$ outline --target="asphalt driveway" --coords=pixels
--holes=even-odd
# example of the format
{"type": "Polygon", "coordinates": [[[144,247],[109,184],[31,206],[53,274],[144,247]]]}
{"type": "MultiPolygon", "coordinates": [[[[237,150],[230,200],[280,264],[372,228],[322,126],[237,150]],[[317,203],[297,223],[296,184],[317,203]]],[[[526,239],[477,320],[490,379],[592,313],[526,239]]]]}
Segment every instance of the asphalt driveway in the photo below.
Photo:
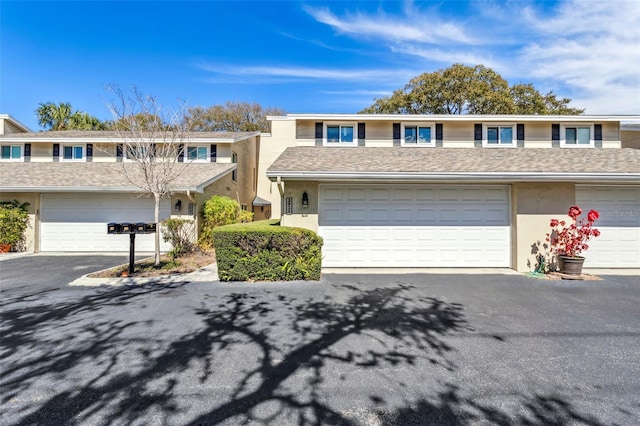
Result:
{"type": "Polygon", "coordinates": [[[278,283],[260,284],[180,283],[110,288],[82,288],[54,287],[36,292],[20,290],[5,295],[4,277],[1,305],[0,376],[0,424],[95,425],[331,424],[360,425],[433,424],[639,424],[640,413],[640,277],[608,277],[601,282],[543,281],[507,275],[325,275],[320,283],[278,283]]]}
{"type": "MultiPolygon", "coordinates": [[[[56,255],[36,254],[4,259],[0,259],[0,287],[3,297],[63,288],[72,281],[86,274],[122,264],[128,263],[129,259],[128,253],[120,255],[92,255],[88,254],[76,255],[60,254],[56,255]]],[[[136,256],[137,259],[147,256],[136,256]]]]}

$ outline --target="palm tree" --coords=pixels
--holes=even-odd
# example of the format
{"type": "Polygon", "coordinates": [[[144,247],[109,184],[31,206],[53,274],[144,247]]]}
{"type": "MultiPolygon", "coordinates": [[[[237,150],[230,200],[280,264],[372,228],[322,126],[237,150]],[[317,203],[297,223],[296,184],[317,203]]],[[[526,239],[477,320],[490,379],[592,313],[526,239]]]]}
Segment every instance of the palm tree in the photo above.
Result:
{"type": "Polygon", "coordinates": [[[70,103],[63,102],[58,104],[50,102],[40,103],[36,111],[39,124],[47,130],[59,131],[60,130],[104,130],[106,127],[102,121],[95,117],[83,112],[77,111],[74,112],[70,103]]]}
{"type": "Polygon", "coordinates": [[[47,102],[45,103],[40,103],[38,108],[36,109],[36,113],[39,124],[47,130],[65,130],[67,129],[72,116],[72,109],[71,104],[62,102],[57,105],[52,102],[47,102]]]}

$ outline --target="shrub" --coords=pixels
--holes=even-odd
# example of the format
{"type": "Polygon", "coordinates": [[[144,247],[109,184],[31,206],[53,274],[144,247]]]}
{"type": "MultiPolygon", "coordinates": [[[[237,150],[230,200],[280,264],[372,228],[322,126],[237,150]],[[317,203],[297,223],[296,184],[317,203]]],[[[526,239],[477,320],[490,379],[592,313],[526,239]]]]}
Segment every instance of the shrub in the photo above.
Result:
{"type": "Polygon", "coordinates": [[[24,238],[24,233],[28,225],[28,214],[26,209],[28,203],[21,204],[17,201],[5,202],[0,203],[0,244],[16,245],[23,242],[24,238]]]}
{"type": "Polygon", "coordinates": [[[322,238],[312,231],[301,228],[283,227],[279,226],[277,221],[271,220],[219,227],[213,231],[213,240],[216,252],[219,277],[224,281],[261,281],[316,280],[320,279],[321,269],[321,254],[322,238]]]}
{"type": "Polygon", "coordinates": [[[253,219],[253,213],[247,211],[241,210],[237,201],[229,197],[216,195],[212,197],[205,202],[203,216],[203,223],[199,243],[202,247],[207,247],[211,245],[213,236],[213,229],[217,227],[227,225],[244,222],[251,222],[253,219]]]}
{"type": "Polygon", "coordinates": [[[175,258],[183,254],[192,252],[195,248],[194,239],[195,236],[194,221],[190,220],[170,218],[161,222],[163,241],[172,243],[173,248],[168,254],[175,259],[175,258]]]}

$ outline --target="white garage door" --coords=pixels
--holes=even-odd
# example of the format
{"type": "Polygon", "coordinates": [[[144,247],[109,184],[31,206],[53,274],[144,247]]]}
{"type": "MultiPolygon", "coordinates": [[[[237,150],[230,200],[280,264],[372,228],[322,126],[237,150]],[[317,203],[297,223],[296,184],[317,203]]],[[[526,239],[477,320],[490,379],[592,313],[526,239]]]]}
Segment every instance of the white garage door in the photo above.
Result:
{"type": "MultiPolygon", "coordinates": [[[[105,252],[129,251],[129,235],[107,235],[107,222],[154,222],[154,201],[148,198],[138,198],[136,194],[91,194],[76,193],[72,194],[43,194],[41,208],[40,251],[105,252]]],[[[137,252],[154,251],[154,234],[138,234],[135,239],[137,252]]],[[[163,200],[161,206],[161,220],[170,217],[170,200],[163,200]]]]}
{"type": "Polygon", "coordinates": [[[576,202],[585,212],[591,209],[597,210],[600,214],[600,218],[595,223],[595,227],[601,231],[601,236],[590,241],[588,250],[582,254],[586,257],[584,267],[611,268],[640,268],[640,187],[593,187],[581,186],[576,188],[576,202]]]}
{"type": "Polygon", "coordinates": [[[320,185],[319,214],[319,234],[324,238],[323,265],[329,267],[510,267],[510,219],[509,186],[353,185],[320,185]]]}

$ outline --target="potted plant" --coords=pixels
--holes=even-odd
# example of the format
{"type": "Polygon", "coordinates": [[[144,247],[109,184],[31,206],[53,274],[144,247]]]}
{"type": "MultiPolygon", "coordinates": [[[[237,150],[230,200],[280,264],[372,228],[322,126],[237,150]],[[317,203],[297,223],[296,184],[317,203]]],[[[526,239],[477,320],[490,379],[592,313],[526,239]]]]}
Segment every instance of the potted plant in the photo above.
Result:
{"type": "Polygon", "coordinates": [[[0,203],[0,252],[7,252],[11,250],[11,247],[17,244],[23,240],[28,221],[28,214],[26,209],[27,203],[20,204],[18,201],[0,203]]]}
{"type": "Polygon", "coordinates": [[[589,248],[588,241],[600,235],[600,230],[593,228],[593,224],[599,217],[599,213],[595,210],[590,210],[585,217],[581,218],[582,210],[577,206],[570,206],[568,214],[572,222],[568,223],[564,220],[552,219],[550,225],[552,229],[546,239],[550,244],[553,253],[555,253],[561,273],[577,276],[581,275],[584,259],[581,253],[589,248]]]}

